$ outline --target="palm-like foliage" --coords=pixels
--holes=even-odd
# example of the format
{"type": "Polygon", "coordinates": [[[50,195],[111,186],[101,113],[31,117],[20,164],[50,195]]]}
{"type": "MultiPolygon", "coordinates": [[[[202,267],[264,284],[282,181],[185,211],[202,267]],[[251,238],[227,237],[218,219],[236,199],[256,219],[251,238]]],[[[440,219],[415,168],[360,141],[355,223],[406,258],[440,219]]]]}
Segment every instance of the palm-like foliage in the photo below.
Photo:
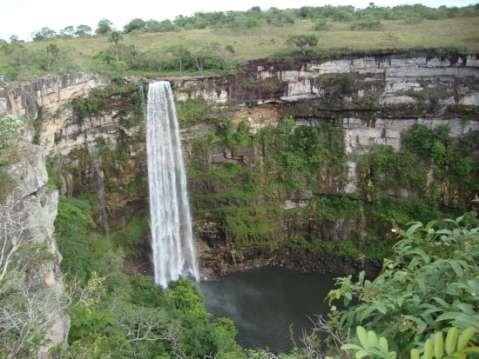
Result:
{"type": "MultiPolygon", "coordinates": [[[[479,347],[474,345],[472,340],[477,331],[472,327],[467,328],[461,334],[456,327],[450,327],[445,339],[442,332],[436,332],[421,346],[410,350],[410,359],[420,359],[422,353],[422,358],[427,359],[432,359],[433,357],[437,359],[463,359],[467,358],[469,354],[473,355],[479,353],[479,347]]],[[[387,339],[383,337],[378,337],[374,331],[365,331],[367,330],[359,325],[356,329],[358,344],[346,344],[342,346],[343,350],[353,351],[354,357],[358,359],[366,357],[372,359],[396,359],[397,355],[395,351],[390,351],[387,339]]]]}

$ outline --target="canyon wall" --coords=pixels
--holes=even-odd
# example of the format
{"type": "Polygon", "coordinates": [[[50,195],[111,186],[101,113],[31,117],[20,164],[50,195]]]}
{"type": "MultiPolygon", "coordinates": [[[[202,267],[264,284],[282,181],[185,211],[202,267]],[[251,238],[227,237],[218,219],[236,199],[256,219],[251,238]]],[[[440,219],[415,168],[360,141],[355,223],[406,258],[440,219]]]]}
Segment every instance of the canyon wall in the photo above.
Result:
{"type": "Polygon", "coordinates": [[[449,127],[452,137],[459,137],[471,131],[479,129],[479,82],[479,59],[474,55],[457,58],[386,56],[377,56],[342,59],[328,61],[288,62],[280,61],[274,62],[262,61],[252,62],[237,75],[224,78],[172,80],[175,86],[177,99],[202,98],[208,102],[221,105],[236,104],[239,108],[232,119],[246,119],[253,130],[275,123],[281,118],[291,116],[297,124],[314,126],[327,121],[334,121],[335,125],[344,129],[344,141],[345,151],[350,157],[347,186],[343,189],[347,194],[357,191],[354,156],[366,152],[371,146],[379,144],[391,145],[395,150],[399,150],[402,133],[419,123],[431,128],[445,124],[449,127]]]}
{"type": "Polygon", "coordinates": [[[47,170],[47,155],[48,144],[38,145],[40,132],[46,133],[56,126],[62,127],[62,113],[67,112],[71,109],[70,102],[75,97],[88,95],[89,90],[107,82],[96,76],[77,74],[78,75],[52,76],[25,83],[13,84],[0,89],[0,121],[7,116],[13,116],[23,121],[19,139],[14,147],[3,150],[0,159],[0,222],[2,226],[2,265],[10,262],[5,280],[2,294],[12,308],[4,308],[11,316],[11,324],[7,319],[2,322],[14,325],[18,333],[18,340],[22,343],[16,348],[3,348],[14,356],[27,355],[33,344],[39,342],[39,347],[35,346],[37,358],[52,358],[54,352],[66,347],[70,322],[66,310],[68,298],[63,283],[63,275],[60,268],[61,258],[54,236],[54,222],[57,215],[58,191],[50,185],[47,170]],[[14,298],[8,299],[9,294],[14,298]],[[5,257],[10,252],[11,256],[5,257]]]}
{"type": "MultiPolygon", "coordinates": [[[[332,252],[362,260],[377,249],[367,245],[386,246],[391,227],[417,217],[427,220],[442,211],[460,212],[471,208],[471,200],[476,196],[478,147],[475,140],[479,126],[479,60],[476,55],[443,57],[429,54],[382,54],[367,56],[354,56],[325,60],[261,60],[250,62],[235,74],[223,76],[171,79],[178,105],[186,154],[189,162],[189,177],[196,232],[201,241],[203,265],[219,273],[247,266],[267,264],[291,265],[297,268],[320,270],[328,264],[317,252],[332,252]],[[420,133],[431,142],[431,151],[446,151],[448,163],[437,170],[439,159],[428,160],[428,153],[416,148],[420,133]],[[464,174],[451,165],[456,157],[464,157],[468,155],[464,174]],[[412,131],[411,140],[404,146],[404,136],[412,131]],[[304,248],[313,256],[307,260],[304,248]],[[470,182],[461,182],[461,176],[470,182]]],[[[48,152],[54,179],[63,194],[73,195],[88,192],[96,194],[98,209],[97,219],[106,228],[126,222],[130,216],[147,213],[147,194],[143,107],[144,96],[139,89],[148,81],[134,78],[112,86],[98,76],[76,75],[0,89],[0,110],[29,117],[31,138],[48,152]]]]}
{"type": "MultiPolygon", "coordinates": [[[[27,143],[18,143],[12,154],[16,159],[10,163],[2,166],[0,174],[3,190],[8,186],[8,194],[0,200],[0,221],[3,239],[1,264],[6,266],[7,274],[3,282],[3,299],[7,298],[5,310],[10,315],[9,319],[4,318],[3,323],[13,324],[18,332],[18,340],[23,342],[17,349],[29,348],[32,342],[42,338],[41,346],[37,353],[37,358],[50,358],[50,349],[65,347],[69,328],[69,319],[65,309],[67,300],[63,283],[63,276],[59,267],[61,259],[54,237],[54,222],[57,214],[58,190],[49,188],[46,166],[46,153],[41,147],[27,143]],[[9,301],[9,294],[14,297],[9,301]]],[[[24,352],[15,353],[16,349],[3,348],[15,356],[25,354],[24,352]]]]}

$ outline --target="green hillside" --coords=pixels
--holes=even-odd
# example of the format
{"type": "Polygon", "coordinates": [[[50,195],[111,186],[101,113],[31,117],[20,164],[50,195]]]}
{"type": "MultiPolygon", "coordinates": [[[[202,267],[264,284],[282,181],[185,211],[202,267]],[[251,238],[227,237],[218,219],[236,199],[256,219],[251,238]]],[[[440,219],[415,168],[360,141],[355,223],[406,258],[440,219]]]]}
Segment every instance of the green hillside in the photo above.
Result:
{"type": "Polygon", "coordinates": [[[96,34],[79,32],[72,26],[57,33],[45,27],[35,37],[35,41],[25,43],[14,38],[9,42],[0,43],[0,71],[8,80],[24,79],[47,73],[77,70],[94,71],[114,75],[139,74],[143,75],[174,74],[201,74],[220,73],[233,70],[240,64],[252,59],[295,54],[315,56],[333,51],[367,51],[380,49],[455,48],[464,51],[479,51],[479,11],[477,6],[432,9],[422,6],[402,6],[391,8],[370,7],[363,10],[356,10],[352,7],[326,7],[302,8],[295,10],[277,10],[237,12],[197,14],[191,17],[179,17],[174,21],[144,21],[140,19],[133,20],[121,31],[115,31],[108,22],[101,24],[96,30],[96,34]],[[292,41],[290,37],[306,35],[314,40],[303,47],[292,41]]]}

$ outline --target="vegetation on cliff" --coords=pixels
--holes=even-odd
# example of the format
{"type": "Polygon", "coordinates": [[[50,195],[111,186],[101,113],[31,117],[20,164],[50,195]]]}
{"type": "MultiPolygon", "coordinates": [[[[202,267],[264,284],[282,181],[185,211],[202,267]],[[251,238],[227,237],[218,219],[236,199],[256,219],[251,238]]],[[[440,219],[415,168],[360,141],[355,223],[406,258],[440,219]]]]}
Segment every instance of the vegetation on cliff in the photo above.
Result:
{"type": "MultiPolygon", "coordinates": [[[[477,190],[478,167],[476,131],[456,139],[445,125],[432,130],[422,125],[416,125],[403,134],[401,150],[397,151],[388,145],[375,145],[367,152],[357,155],[345,154],[344,130],[333,120],[326,120],[312,126],[299,126],[290,118],[268,124],[264,128],[253,129],[238,116],[231,120],[235,105],[221,107],[208,105],[205,100],[191,98],[177,103],[180,124],[187,132],[188,175],[197,234],[213,247],[225,246],[238,255],[268,258],[289,251],[305,251],[309,253],[326,253],[353,259],[357,262],[373,261],[379,265],[390,250],[394,237],[390,232],[390,228],[416,220],[427,221],[449,214],[455,215],[469,209],[477,190]],[[352,158],[357,164],[357,190],[350,194],[344,193],[348,182],[348,163],[352,158]]],[[[142,136],[142,101],[136,84],[119,84],[93,91],[89,96],[73,101],[74,120],[79,122],[112,112],[124,129],[141,129],[136,135],[127,135],[123,129],[119,133],[115,147],[98,138],[95,151],[80,148],[69,155],[69,164],[59,170],[71,175],[77,193],[96,191],[96,180],[86,171],[100,161],[108,208],[115,212],[117,207],[139,206],[134,201],[144,201],[145,169],[141,167],[142,149],[136,136],[142,136]]],[[[337,81],[330,75],[321,80],[335,101],[345,94],[351,94],[357,83],[355,74],[340,76],[337,81]]],[[[307,116],[317,104],[294,104],[283,111],[300,116],[307,116]]],[[[221,265],[217,258],[214,263],[221,265]]]]}
{"type": "Polygon", "coordinates": [[[241,350],[234,340],[235,330],[231,321],[225,318],[214,319],[206,311],[203,305],[203,300],[198,290],[192,282],[185,280],[172,284],[168,290],[162,290],[150,277],[138,274],[131,275],[125,274],[125,253],[129,253],[129,244],[142,239],[148,233],[148,223],[141,221],[132,221],[127,227],[116,230],[109,236],[102,235],[100,231],[95,229],[95,224],[91,216],[94,211],[94,204],[91,199],[85,198],[61,198],[58,215],[55,225],[55,235],[63,258],[62,269],[66,276],[71,298],[69,305],[69,312],[71,319],[71,327],[68,340],[70,348],[61,354],[68,358],[88,357],[93,358],[115,357],[120,358],[170,358],[236,357],[241,354],[241,350]]]}
{"type": "Polygon", "coordinates": [[[14,162],[19,158],[15,147],[17,136],[17,130],[21,127],[22,123],[19,119],[9,116],[0,117],[0,204],[3,203],[14,187],[14,184],[5,169],[8,165],[14,162]]]}
{"type": "Polygon", "coordinates": [[[391,227],[405,224],[415,219],[427,221],[440,217],[442,213],[459,213],[469,208],[477,190],[478,162],[476,157],[477,145],[473,139],[478,134],[473,132],[462,138],[451,138],[447,127],[439,127],[432,131],[419,124],[404,134],[402,149],[397,153],[388,145],[375,146],[370,152],[358,156],[359,193],[345,195],[343,189],[347,182],[347,157],[344,151],[343,131],[331,122],[324,121],[320,126],[295,126],[294,121],[285,118],[276,126],[267,126],[254,133],[244,121],[235,128],[228,121],[216,123],[216,133],[195,139],[192,146],[189,174],[192,203],[199,228],[215,223],[220,237],[240,252],[253,249],[272,254],[288,247],[301,248],[311,251],[323,251],[360,260],[373,260],[380,263],[391,247],[393,236],[389,232],[391,227]],[[338,240],[341,233],[335,226],[339,220],[343,231],[355,227],[338,240]],[[409,193],[407,199],[400,197],[405,192],[409,193]],[[225,154],[223,158],[214,159],[221,153],[225,154]]]}
{"type": "MultiPolygon", "coordinates": [[[[338,287],[329,294],[329,301],[343,300],[344,309],[337,309],[333,305],[328,324],[321,327],[335,335],[328,337],[332,354],[343,349],[352,350],[356,357],[383,358],[407,358],[411,350],[411,358],[416,358],[419,353],[425,358],[432,358],[430,351],[434,342],[436,359],[444,356],[441,345],[447,346],[447,357],[474,358],[478,350],[479,314],[478,310],[479,270],[479,231],[477,217],[471,212],[455,220],[450,219],[434,221],[424,224],[416,222],[403,231],[399,231],[400,240],[395,244],[393,255],[384,261],[382,273],[376,278],[368,281],[362,272],[356,282],[351,276],[338,279],[338,287]],[[372,337],[384,337],[388,339],[389,347],[380,344],[372,337]],[[470,338],[469,349],[461,355],[451,355],[456,350],[463,351],[470,338]],[[466,333],[467,339],[463,336],[456,348],[458,332],[466,333]],[[365,336],[365,328],[376,332],[365,336]],[[350,339],[358,325],[357,337],[350,339]],[[447,334],[448,338],[445,343],[439,339],[447,334]],[[343,346],[344,342],[352,343],[343,346]]],[[[308,339],[314,348],[314,334],[308,339]]],[[[313,350],[320,352],[320,347],[313,350]]]]}

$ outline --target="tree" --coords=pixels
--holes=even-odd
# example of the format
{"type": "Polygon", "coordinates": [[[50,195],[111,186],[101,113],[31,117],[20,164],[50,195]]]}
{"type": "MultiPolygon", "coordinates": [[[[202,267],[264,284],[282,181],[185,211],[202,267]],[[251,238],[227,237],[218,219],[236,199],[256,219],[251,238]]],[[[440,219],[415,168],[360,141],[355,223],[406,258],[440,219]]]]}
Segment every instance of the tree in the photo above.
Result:
{"type": "Polygon", "coordinates": [[[14,264],[16,254],[17,255],[24,240],[25,226],[22,222],[19,214],[13,211],[13,206],[8,204],[2,204],[0,207],[1,211],[0,216],[0,281],[1,284],[13,266],[14,264]]]}
{"type": "Polygon", "coordinates": [[[122,32],[116,31],[112,31],[109,37],[109,42],[113,43],[115,45],[113,46],[118,46],[119,42],[121,41],[123,37],[121,33],[122,32]]]}
{"type": "Polygon", "coordinates": [[[55,44],[49,44],[46,49],[47,58],[47,62],[48,68],[51,68],[57,61],[59,57],[60,51],[59,47],[55,44]]]}
{"type": "Polygon", "coordinates": [[[74,36],[75,34],[75,30],[74,26],[68,26],[66,27],[60,31],[60,36],[66,38],[70,38],[74,36]]]}
{"type": "Polygon", "coordinates": [[[186,48],[183,46],[179,45],[175,45],[167,49],[167,53],[168,53],[172,54],[175,58],[177,62],[178,66],[180,72],[182,72],[184,66],[183,65],[189,61],[191,61],[192,55],[191,57],[191,52],[186,48]]]}
{"type": "Polygon", "coordinates": [[[58,299],[51,290],[35,287],[26,279],[24,270],[27,263],[38,260],[46,254],[37,250],[46,250],[40,247],[36,249],[32,243],[26,243],[28,230],[26,226],[25,216],[29,214],[18,210],[23,204],[14,201],[10,201],[0,205],[0,353],[9,359],[20,357],[32,357],[44,340],[45,334],[52,323],[51,313],[58,309],[58,299]],[[28,246],[28,251],[23,250],[28,246]]]}
{"type": "Polygon", "coordinates": [[[43,27],[41,30],[34,34],[33,40],[36,41],[40,41],[45,40],[52,39],[56,36],[56,32],[53,30],[47,27],[43,27]]]}
{"type": "Polygon", "coordinates": [[[146,22],[140,18],[136,18],[132,20],[129,23],[124,26],[124,33],[130,33],[134,31],[143,31],[145,30],[146,22]]]}
{"type": "Polygon", "coordinates": [[[11,45],[12,44],[18,44],[22,42],[23,42],[23,41],[19,39],[19,37],[15,35],[11,35],[9,39],[11,45]]]}
{"type": "Polygon", "coordinates": [[[169,20],[165,20],[160,22],[155,20],[151,20],[147,21],[145,26],[145,30],[149,32],[163,32],[176,31],[177,27],[169,20]]]}
{"type": "Polygon", "coordinates": [[[312,34],[302,34],[300,35],[296,35],[292,36],[288,39],[288,43],[292,44],[297,47],[298,47],[304,57],[310,49],[318,44],[318,39],[316,35],[312,34]]]}
{"type": "Polygon", "coordinates": [[[108,41],[112,43],[114,52],[115,53],[116,61],[119,61],[120,57],[119,50],[119,44],[123,37],[122,33],[118,31],[112,31],[110,35],[108,41]]]}
{"type": "Polygon", "coordinates": [[[88,36],[91,34],[92,29],[90,26],[86,25],[78,25],[76,28],[75,35],[79,37],[83,37],[88,36]]]}
{"type": "Polygon", "coordinates": [[[104,35],[112,31],[112,27],[113,23],[109,20],[105,18],[104,18],[99,21],[97,26],[96,33],[99,35],[104,35]]]}
{"type": "Polygon", "coordinates": [[[50,43],[45,49],[40,51],[39,61],[39,65],[42,70],[48,71],[52,69],[57,63],[59,59],[60,51],[59,47],[56,44],[50,43]]]}

